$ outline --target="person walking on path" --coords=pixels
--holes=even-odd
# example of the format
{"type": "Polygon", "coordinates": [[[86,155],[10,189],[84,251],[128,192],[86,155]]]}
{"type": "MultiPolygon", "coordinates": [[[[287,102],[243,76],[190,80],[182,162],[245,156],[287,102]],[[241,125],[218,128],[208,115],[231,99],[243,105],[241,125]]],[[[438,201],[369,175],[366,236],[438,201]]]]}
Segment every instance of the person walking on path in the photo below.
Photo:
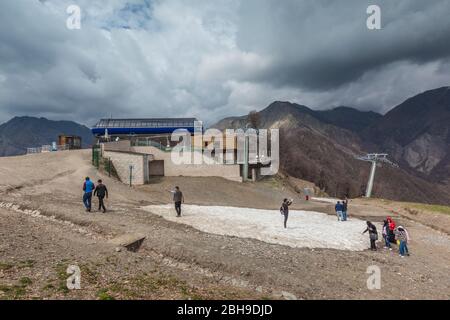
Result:
{"type": "Polygon", "coordinates": [[[102,208],[104,213],[106,212],[106,208],[104,204],[104,199],[105,197],[108,198],[108,192],[107,187],[103,184],[101,179],[98,180],[98,185],[95,187],[94,192],[94,196],[96,196],[98,197],[99,205],[98,210],[99,212],[102,208]]]}
{"type": "Polygon", "coordinates": [[[338,221],[341,221],[342,220],[342,216],[343,206],[340,201],[338,201],[335,206],[336,216],[337,214],[338,221]]]}
{"type": "Polygon", "coordinates": [[[285,230],[287,228],[287,224],[289,213],[289,207],[293,202],[292,198],[291,200],[287,199],[288,198],[284,199],[282,204],[280,208],[280,212],[283,216],[284,214],[284,226],[285,230]]]}
{"type": "Polygon", "coordinates": [[[95,187],[94,183],[91,181],[89,177],[86,177],[83,186],[84,195],[83,196],[83,202],[85,206],[87,212],[89,212],[91,211],[92,199],[92,193],[95,187]]]}
{"type": "Polygon", "coordinates": [[[183,194],[178,186],[177,187],[176,185],[175,190],[167,190],[173,194],[173,199],[175,207],[176,213],[177,213],[177,217],[181,217],[181,204],[184,203],[184,198],[183,194]]]}
{"type": "Polygon", "coordinates": [[[363,234],[367,232],[369,232],[370,244],[370,249],[373,251],[377,251],[376,242],[378,239],[378,233],[375,225],[369,221],[367,221],[367,227],[363,234]]]}

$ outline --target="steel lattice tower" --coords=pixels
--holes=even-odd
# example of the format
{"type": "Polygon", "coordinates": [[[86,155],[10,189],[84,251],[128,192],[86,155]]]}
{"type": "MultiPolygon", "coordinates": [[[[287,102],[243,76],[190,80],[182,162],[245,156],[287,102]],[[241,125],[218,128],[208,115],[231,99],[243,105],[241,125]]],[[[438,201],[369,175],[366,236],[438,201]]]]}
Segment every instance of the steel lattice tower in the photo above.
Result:
{"type": "Polygon", "coordinates": [[[366,197],[369,198],[371,197],[373,186],[375,175],[377,165],[381,165],[383,162],[395,167],[398,167],[398,165],[387,159],[388,154],[382,154],[375,153],[371,154],[368,154],[364,156],[360,156],[355,158],[362,161],[371,162],[371,169],[367,186],[366,191],[366,197]]]}

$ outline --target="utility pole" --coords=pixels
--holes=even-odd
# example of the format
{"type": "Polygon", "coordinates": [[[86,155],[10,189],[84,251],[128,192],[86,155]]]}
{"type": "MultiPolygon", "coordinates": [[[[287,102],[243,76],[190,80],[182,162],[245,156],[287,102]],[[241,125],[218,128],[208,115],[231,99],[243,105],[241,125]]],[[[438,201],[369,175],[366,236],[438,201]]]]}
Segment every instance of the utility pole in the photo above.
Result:
{"type": "Polygon", "coordinates": [[[129,181],[129,186],[132,187],[133,170],[133,168],[134,166],[130,164],[129,167],[129,174],[130,172],[129,181]]]}
{"type": "Polygon", "coordinates": [[[248,122],[245,127],[244,134],[244,156],[243,173],[242,171],[243,178],[243,182],[244,182],[248,181],[249,159],[249,138],[247,132],[247,131],[251,126],[250,122],[249,124],[248,122]]]}
{"type": "Polygon", "coordinates": [[[249,158],[249,153],[248,155],[249,149],[249,145],[248,147],[249,141],[247,134],[245,132],[244,141],[244,156],[243,175],[243,180],[245,183],[248,179],[249,158]]]}
{"type": "Polygon", "coordinates": [[[371,168],[369,178],[366,189],[366,198],[370,198],[372,194],[373,187],[377,165],[381,164],[383,162],[388,164],[394,167],[398,167],[398,165],[394,163],[387,159],[388,154],[379,154],[376,153],[372,154],[368,154],[364,156],[360,156],[355,158],[362,161],[370,162],[371,164],[371,168]]]}

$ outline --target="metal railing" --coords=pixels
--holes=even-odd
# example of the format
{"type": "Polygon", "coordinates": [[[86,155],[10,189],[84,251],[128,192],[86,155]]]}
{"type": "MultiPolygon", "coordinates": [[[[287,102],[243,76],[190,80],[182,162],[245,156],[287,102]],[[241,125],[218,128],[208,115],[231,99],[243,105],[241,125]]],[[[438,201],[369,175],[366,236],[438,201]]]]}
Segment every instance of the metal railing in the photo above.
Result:
{"type": "Polygon", "coordinates": [[[52,145],[43,145],[40,147],[35,147],[27,148],[27,154],[33,154],[49,152],[63,151],[70,150],[70,146],[67,144],[63,145],[57,145],[55,149],[52,145]]]}

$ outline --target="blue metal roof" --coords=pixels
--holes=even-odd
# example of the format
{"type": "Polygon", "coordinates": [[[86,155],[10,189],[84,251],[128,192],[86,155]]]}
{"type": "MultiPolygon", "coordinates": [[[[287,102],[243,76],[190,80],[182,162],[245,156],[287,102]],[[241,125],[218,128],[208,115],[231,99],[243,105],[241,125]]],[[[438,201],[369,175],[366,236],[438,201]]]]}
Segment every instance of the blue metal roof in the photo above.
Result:
{"type": "Polygon", "coordinates": [[[107,128],[109,135],[116,135],[120,134],[124,135],[143,134],[162,134],[171,133],[177,129],[185,129],[190,132],[194,132],[194,122],[198,120],[194,118],[156,118],[151,119],[101,119],[91,130],[94,135],[104,135],[107,128]]]}

